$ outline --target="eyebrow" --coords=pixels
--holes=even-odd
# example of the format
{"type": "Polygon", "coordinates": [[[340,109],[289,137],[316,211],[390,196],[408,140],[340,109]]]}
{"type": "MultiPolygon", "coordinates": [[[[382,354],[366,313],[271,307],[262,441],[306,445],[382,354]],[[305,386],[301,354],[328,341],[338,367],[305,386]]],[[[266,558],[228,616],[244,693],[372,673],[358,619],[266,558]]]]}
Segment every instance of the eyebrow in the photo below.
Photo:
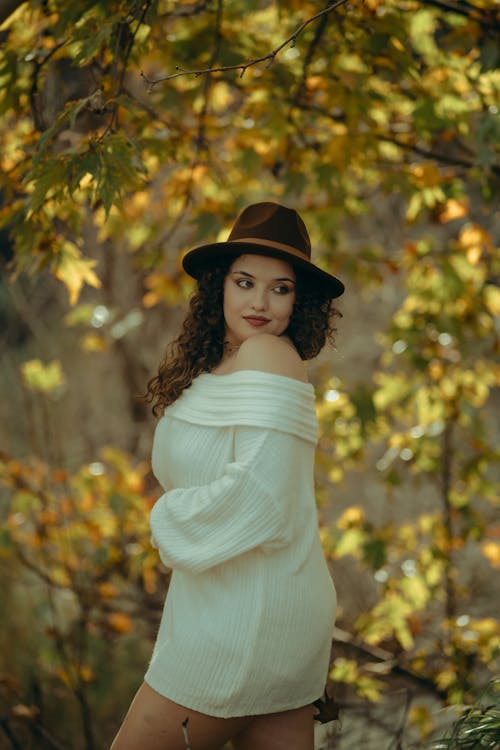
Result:
{"type": "MultiPolygon", "coordinates": [[[[235,270],[230,273],[235,274],[240,274],[249,278],[254,279],[256,278],[251,274],[242,270],[235,270]]],[[[295,284],[295,280],[288,277],[279,277],[281,278],[277,278],[270,280],[273,281],[288,281],[294,284],[295,284]]]]}

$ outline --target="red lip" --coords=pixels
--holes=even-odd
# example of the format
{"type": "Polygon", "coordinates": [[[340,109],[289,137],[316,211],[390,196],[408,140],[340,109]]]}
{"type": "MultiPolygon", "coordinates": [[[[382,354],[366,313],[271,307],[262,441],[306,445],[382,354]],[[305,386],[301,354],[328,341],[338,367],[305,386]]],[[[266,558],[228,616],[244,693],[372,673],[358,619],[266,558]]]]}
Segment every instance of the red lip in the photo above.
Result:
{"type": "Polygon", "coordinates": [[[263,317],[257,316],[245,316],[244,319],[249,323],[254,326],[261,326],[270,321],[269,320],[269,319],[263,317]]]}

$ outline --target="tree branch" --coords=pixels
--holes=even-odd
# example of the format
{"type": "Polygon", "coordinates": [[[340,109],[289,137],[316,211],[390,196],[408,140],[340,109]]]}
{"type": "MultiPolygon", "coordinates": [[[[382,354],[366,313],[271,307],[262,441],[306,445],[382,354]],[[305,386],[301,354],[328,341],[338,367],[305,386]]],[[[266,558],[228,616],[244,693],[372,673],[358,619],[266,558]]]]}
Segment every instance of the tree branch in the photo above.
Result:
{"type": "Polygon", "coordinates": [[[172,131],[175,131],[175,136],[180,138],[183,132],[182,126],[178,123],[166,118],[166,112],[162,110],[161,114],[156,110],[147,102],[138,97],[125,83],[122,88],[122,94],[126,95],[136,106],[140,108],[152,119],[162,124],[172,131]]]}
{"type": "Polygon", "coordinates": [[[466,2],[454,2],[454,0],[421,0],[422,5],[429,5],[448,12],[452,12],[465,17],[477,23],[491,33],[500,29],[500,23],[494,10],[489,11],[485,9],[466,2]]]}
{"type": "MultiPolygon", "coordinates": [[[[445,164],[466,169],[471,169],[477,166],[474,162],[438,153],[421,146],[403,141],[399,139],[394,135],[388,135],[374,131],[370,134],[374,139],[390,143],[400,148],[433,160],[439,163],[445,164]]],[[[344,113],[334,114],[325,109],[316,105],[300,103],[296,105],[302,110],[315,112],[335,122],[345,122],[345,117],[344,113]]],[[[500,165],[491,165],[489,168],[493,174],[500,177],[500,165]]],[[[355,138],[355,133],[350,135],[355,138]]]]}
{"type": "MultiPolygon", "coordinates": [[[[193,198],[193,185],[195,170],[200,163],[200,154],[202,150],[207,148],[205,134],[210,92],[213,82],[211,77],[207,76],[204,81],[203,102],[198,119],[198,125],[196,135],[194,140],[195,148],[195,153],[190,168],[190,174],[184,192],[182,204],[176,217],[166,231],[162,233],[157,242],[158,246],[168,243],[182,224],[193,198]]],[[[210,59],[209,67],[213,66],[219,54],[222,37],[221,32],[223,4],[223,0],[217,0],[217,7],[214,28],[214,42],[210,59]]]]}
{"type": "Polygon", "coordinates": [[[11,729],[8,719],[5,717],[0,717],[0,728],[10,743],[11,748],[14,750],[23,750],[22,746],[18,741],[11,729]]]}
{"type": "Polygon", "coordinates": [[[452,508],[450,500],[450,494],[452,482],[452,466],[454,454],[453,434],[458,416],[457,411],[453,411],[446,422],[442,438],[441,469],[440,484],[443,518],[445,533],[444,568],[446,604],[445,609],[447,618],[451,619],[456,616],[456,594],[453,574],[454,570],[453,557],[453,542],[454,538],[452,516],[452,508]]]}
{"type": "Polygon", "coordinates": [[[45,127],[39,110],[38,101],[38,85],[40,73],[42,69],[52,57],[60,49],[68,43],[66,39],[61,42],[57,43],[41,60],[37,58],[33,59],[34,66],[31,78],[31,84],[29,94],[30,105],[34,123],[37,130],[44,131],[45,127]]]}
{"type": "MultiPolygon", "coordinates": [[[[409,150],[417,154],[434,160],[440,163],[458,167],[462,167],[465,169],[471,169],[478,166],[472,162],[464,160],[456,157],[452,157],[437,153],[414,144],[407,144],[394,137],[392,138],[388,136],[376,135],[379,140],[383,140],[394,143],[397,146],[403,149],[409,150]]],[[[491,165],[490,168],[491,172],[497,176],[500,176],[500,165],[491,165]]]]}
{"type": "Polygon", "coordinates": [[[292,98],[291,107],[292,110],[299,100],[305,84],[308,70],[313,58],[316,49],[326,29],[328,20],[328,14],[323,14],[316,28],[313,38],[310,43],[304,57],[301,77],[297,85],[296,90],[292,98]]]}
{"type": "Polygon", "coordinates": [[[399,663],[396,656],[390,652],[378,646],[368,645],[363,642],[354,635],[338,627],[334,627],[333,640],[334,643],[341,643],[350,648],[363,655],[379,662],[384,672],[400,676],[408,679],[420,687],[430,691],[434,695],[443,700],[447,699],[447,692],[437,686],[434,680],[423,675],[418,674],[403,666],[399,663]]]}
{"type": "MultiPolygon", "coordinates": [[[[476,166],[473,162],[440,154],[420,146],[402,141],[394,136],[388,136],[375,133],[374,136],[377,140],[384,141],[395,145],[404,150],[408,150],[423,157],[432,159],[440,163],[463,168],[470,169],[476,166]]],[[[492,165],[491,169],[493,173],[500,174],[500,166],[492,165]]]]}
{"type": "MultiPolygon", "coordinates": [[[[200,150],[204,148],[205,142],[206,116],[208,112],[210,91],[212,87],[213,79],[208,75],[204,80],[204,97],[198,120],[198,130],[196,138],[196,156],[198,157],[200,150]]],[[[214,66],[220,51],[222,35],[221,34],[223,0],[217,0],[217,7],[214,28],[214,42],[211,56],[209,64],[210,68],[214,66]]],[[[192,167],[196,166],[196,162],[192,167]]]]}
{"type": "Polygon", "coordinates": [[[189,17],[197,14],[204,10],[208,5],[210,0],[200,0],[188,6],[181,6],[159,16],[162,20],[164,18],[177,17],[189,17]]]}
{"type": "Polygon", "coordinates": [[[182,69],[177,66],[177,72],[155,79],[149,79],[141,70],[141,76],[151,89],[159,83],[183,76],[192,75],[197,77],[214,73],[236,70],[240,70],[240,77],[242,77],[248,68],[254,66],[259,63],[267,62],[269,67],[274,61],[276,57],[288,44],[295,45],[297,38],[306,27],[317,19],[330,13],[348,2],[348,0],[338,0],[334,4],[329,6],[303,22],[292,34],[277,47],[269,53],[263,56],[244,63],[228,66],[210,67],[194,70],[186,70],[182,69]]]}
{"type": "MultiPolygon", "coordinates": [[[[137,34],[145,19],[147,13],[152,3],[152,0],[147,0],[143,4],[141,14],[137,22],[136,29],[130,34],[123,57],[122,67],[115,91],[115,100],[122,93],[124,81],[129,59],[134,45],[137,34]]],[[[112,111],[110,122],[106,131],[112,130],[116,122],[118,111],[118,103],[115,101],[112,111]]],[[[121,33],[119,30],[117,44],[119,43],[121,33]]]]}
{"type": "Polygon", "coordinates": [[[36,721],[33,726],[32,729],[33,734],[44,742],[44,746],[47,746],[51,750],[67,750],[65,746],[60,743],[56,738],[52,736],[46,728],[38,721],[36,721]]]}

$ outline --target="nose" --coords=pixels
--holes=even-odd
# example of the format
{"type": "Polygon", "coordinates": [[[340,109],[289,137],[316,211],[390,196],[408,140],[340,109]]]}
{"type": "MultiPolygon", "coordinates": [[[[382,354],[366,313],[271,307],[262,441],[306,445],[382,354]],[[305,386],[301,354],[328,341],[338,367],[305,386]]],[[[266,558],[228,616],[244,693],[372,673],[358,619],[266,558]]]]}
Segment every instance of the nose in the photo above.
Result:
{"type": "Polygon", "coordinates": [[[264,311],[267,307],[267,294],[265,289],[259,289],[258,287],[254,287],[254,292],[252,300],[252,309],[256,311],[264,311]]]}

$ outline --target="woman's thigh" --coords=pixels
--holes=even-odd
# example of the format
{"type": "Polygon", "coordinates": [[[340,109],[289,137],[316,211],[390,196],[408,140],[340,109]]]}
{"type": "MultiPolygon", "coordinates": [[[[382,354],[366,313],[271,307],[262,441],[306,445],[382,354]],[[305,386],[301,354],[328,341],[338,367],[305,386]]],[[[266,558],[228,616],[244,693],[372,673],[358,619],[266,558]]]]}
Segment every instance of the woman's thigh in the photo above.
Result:
{"type": "Polygon", "coordinates": [[[234,750],[313,750],[314,744],[313,706],[309,705],[297,709],[254,717],[250,723],[239,732],[232,742],[234,750]]]}
{"type": "Polygon", "coordinates": [[[186,750],[186,743],[183,731],[183,723],[188,718],[187,731],[193,750],[217,750],[232,737],[242,730],[250,722],[249,718],[238,718],[224,719],[208,716],[179,705],[162,696],[144,682],[139,689],[133,701],[121,727],[112,745],[110,750],[186,750]]]}

